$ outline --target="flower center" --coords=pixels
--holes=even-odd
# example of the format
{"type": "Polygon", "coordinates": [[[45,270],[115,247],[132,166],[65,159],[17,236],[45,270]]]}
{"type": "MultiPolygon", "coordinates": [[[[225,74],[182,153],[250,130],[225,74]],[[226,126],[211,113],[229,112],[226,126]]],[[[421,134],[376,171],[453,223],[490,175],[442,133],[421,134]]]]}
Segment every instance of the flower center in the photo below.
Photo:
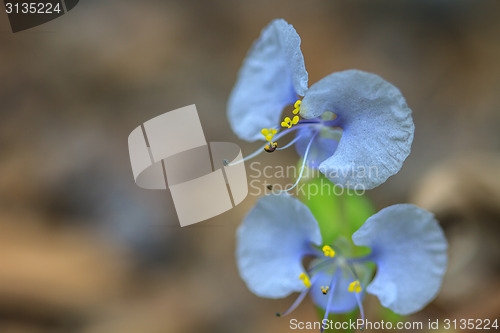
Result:
{"type": "MultiPolygon", "coordinates": [[[[332,112],[324,112],[321,117],[309,120],[300,120],[299,116],[297,115],[300,111],[301,100],[297,100],[294,105],[295,109],[291,112],[295,115],[291,118],[286,116],[280,125],[286,129],[278,133],[278,128],[265,128],[260,131],[267,143],[263,147],[242,159],[229,164],[234,165],[258,156],[263,151],[271,153],[277,150],[283,150],[295,144],[298,152],[303,159],[298,178],[294,184],[290,187],[273,193],[278,194],[282,192],[288,192],[295,188],[299,183],[303,175],[306,165],[313,168],[317,167],[322,161],[332,156],[342,135],[342,128],[336,127],[337,123],[337,115],[332,112]],[[282,147],[278,147],[277,140],[292,132],[298,130],[297,135],[289,143],[282,147]]],[[[273,186],[268,184],[267,188],[273,192],[273,186]]]]}
{"type": "Polygon", "coordinates": [[[276,316],[285,316],[298,307],[309,291],[317,289],[321,290],[322,297],[326,297],[325,319],[327,319],[333,305],[335,289],[340,285],[339,280],[347,278],[349,281],[349,286],[344,292],[352,293],[354,297],[361,314],[362,319],[364,320],[364,313],[361,300],[363,289],[361,285],[360,279],[353,264],[363,263],[369,259],[369,257],[350,259],[340,255],[339,248],[336,252],[333,247],[329,245],[324,245],[319,249],[315,249],[313,254],[315,259],[307,271],[300,274],[299,278],[303,283],[306,288],[301,292],[290,308],[281,314],[277,312],[276,316]],[[329,284],[325,285],[317,282],[321,275],[323,280],[325,275],[331,277],[329,284]]]}

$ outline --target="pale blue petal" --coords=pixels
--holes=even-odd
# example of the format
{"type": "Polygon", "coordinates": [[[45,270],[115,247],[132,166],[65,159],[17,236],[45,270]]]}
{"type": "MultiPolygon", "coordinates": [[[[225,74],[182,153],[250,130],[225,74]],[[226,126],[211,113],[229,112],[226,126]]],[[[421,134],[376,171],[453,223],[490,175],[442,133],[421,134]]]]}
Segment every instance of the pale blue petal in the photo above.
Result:
{"type": "Polygon", "coordinates": [[[436,296],[440,288],[447,264],[447,243],[443,232],[433,215],[425,210],[409,204],[400,204],[386,208],[369,218],[361,228],[353,234],[352,239],[356,245],[372,247],[374,259],[377,265],[377,272],[375,278],[367,288],[367,292],[377,296],[382,305],[397,313],[405,315],[419,311],[436,296]]]}
{"type": "MultiPolygon", "coordinates": [[[[345,271],[340,271],[338,279],[333,291],[334,293],[331,306],[330,304],[331,313],[343,313],[352,311],[357,307],[357,303],[354,294],[349,292],[348,289],[351,280],[345,271]]],[[[330,286],[334,273],[330,271],[328,273],[323,271],[316,274],[317,280],[311,287],[310,293],[314,303],[322,309],[325,310],[328,302],[328,294],[324,295],[321,290],[321,286],[330,286]]]]}
{"type": "Polygon", "coordinates": [[[281,114],[284,107],[294,103],[297,99],[297,95],[303,96],[307,90],[308,82],[308,74],[305,68],[303,56],[300,49],[301,40],[294,28],[283,19],[279,19],[271,22],[262,32],[259,38],[255,42],[246,57],[240,70],[237,81],[229,98],[227,111],[230,125],[239,138],[250,141],[264,139],[260,132],[264,128],[279,128],[281,114]]]}
{"type": "Polygon", "coordinates": [[[236,251],[237,263],[240,275],[252,292],[261,297],[274,298],[280,298],[285,297],[291,293],[303,290],[305,286],[298,276],[305,271],[302,264],[302,260],[305,254],[311,251],[311,244],[320,245],[322,240],[318,224],[308,207],[295,198],[285,194],[279,195],[270,195],[260,198],[255,207],[250,211],[237,231],[237,247],[236,251]]]}
{"type": "MultiPolygon", "coordinates": [[[[321,133],[315,137],[308,154],[307,161],[307,166],[310,168],[317,169],[323,161],[333,155],[339,142],[330,137],[324,135],[321,133]]],[[[295,143],[295,147],[298,154],[303,157],[310,141],[315,134],[315,130],[310,127],[303,127],[297,131],[298,141],[295,143]]],[[[332,132],[336,130],[324,128],[328,132],[332,132]]]]}
{"type": "Polygon", "coordinates": [[[316,118],[326,111],[334,112],[338,116],[336,126],[343,127],[343,135],[334,154],[322,163],[319,168],[335,185],[342,187],[371,189],[385,182],[388,177],[397,173],[410,152],[414,131],[414,126],[410,110],[407,105],[404,98],[396,87],[376,75],[356,70],[349,70],[331,74],[313,85],[308,91],[301,104],[301,115],[306,119],[316,118]]]}

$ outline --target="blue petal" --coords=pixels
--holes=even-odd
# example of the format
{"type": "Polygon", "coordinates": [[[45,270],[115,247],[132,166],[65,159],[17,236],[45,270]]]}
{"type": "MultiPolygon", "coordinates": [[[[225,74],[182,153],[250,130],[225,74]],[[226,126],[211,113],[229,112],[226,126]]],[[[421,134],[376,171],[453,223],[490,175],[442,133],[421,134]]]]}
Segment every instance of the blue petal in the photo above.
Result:
{"type": "Polygon", "coordinates": [[[322,240],[318,224],[308,207],[295,198],[285,194],[279,195],[270,195],[260,198],[255,207],[250,211],[237,231],[237,248],[236,253],[238,269],[242,278],[253,293],[261,297],[274,298],[280,298],[285,297],[291,293],[303,290],[305,286],[298,276],[305,271],[302,264],[303,255],[311,249],[311,244],[320,245],[322,240]]]}
{"type": "Polygon", "coordinates": [[[415,206],[407,204],[400,204],[386,208],[369,218],[361,228],[353,234],[352,239],[356,245],[371,247],[377,266],[377,272],[375,278],[367,288],[367,292],[377,296],[380,300],[382,305],[400,314],[406,315],[420,310],[436,296],[440,288],[447,264],[447,242],[442,230],[432,214],[415,206]]]}
{"type": "MultiPolygon", "coordinates": [[[[321,133],[315,137],[310,149],[307,159],[307,167],[317,169],[323,161],[333,155],[338,145],[338,141],[330,137],[324,135],[321,133]]],[[[303,157],[309,142],[312,138],[316,131],[310,127],[302,127],[297,132],[297,137],[299,137],[298,141],[295,143],[295,147],[298,154],[303,157]]],[[[336,130],[324,128],[328,132],[332,132],[336,130]]]]}
{"type": "Polygon", "coordinates": [[[409,154],[414,133],[414,126],[410,110],[407,105],[404,98],[396,87],[376,75],[356,70],[350,70],[331,74],[313,85],[308,91],[301,104],[301,115],[307,119],[319,117],[325,111],[334,112],[338,116],[336,125],[343,128],[343,134],[335,153],[321,164],[319,168],[335,185],[342,187],[371,189],[385,182],[387,178],[399,171],[404,161],[409,154]]]}
{"type": "Polygon", "coordinates": [[[275,128],[279,126],[281,113],[284,107],[295,102],[298,95],[303,96],[307,90],[308,82],[308,74],[305,68],[303,56],[300,49],[301,40],[294,28],[282,19],[271,22],[262,32],[259,38],[254,43],[246,57],[240,70],[237,81],[229,98],[227,111],[230,125],[239,138],[249,141],[264,139],[260,132],[264,128],[275,128]]]}
{"type": "MultiPolygon", "coordinates": [[[[334,288],[334,293],[331,306],[330,304],[331,313],[344,313],[349,312],[355,309],[357,304],[354,294],[349,292],[348,289],[351,280],[345,271],[339,271],[339,276],[336,284],[334,288]]],[[[315,275],[318,278],[311,288],[310,294],[315,304],[324,310],[326,309],[329,294],[324,295],[321,290],[321,286],[330,286],[334,274],[332,271],[328,272],[321,271],[315,275]]]]}

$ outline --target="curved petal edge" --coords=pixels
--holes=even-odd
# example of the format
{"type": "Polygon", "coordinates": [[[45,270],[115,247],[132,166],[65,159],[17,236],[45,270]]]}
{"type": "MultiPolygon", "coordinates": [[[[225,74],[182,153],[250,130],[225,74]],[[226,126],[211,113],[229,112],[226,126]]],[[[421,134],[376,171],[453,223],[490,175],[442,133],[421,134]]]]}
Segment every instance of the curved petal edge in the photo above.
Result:
{"type": "Polygon", "coordinates": [[[410,109],[401,93],[395,86],[376,75],[357,70],[349,70],[331,74],[310,87],[301,104],[301,115],[305,118],[316,118],[326,111],[334,112],[337,116],[337,125],[344,130],[335,153],[320,164],[319,170],[337,186],[358,189],[371,189],[378,186],[400,170],[404,161],[409,156],[414,135],[414,125],[410,109]]]}
{"type": "Polygon", "coordinates": [[[228,119],[233,130],[240,139],[251,141],[263,139],[260,131],[264,128],[276,128],[279,124],[281,114],[284,107],[294,103],[298,95],[302,96],[306,93],[308,84],[308,74],[305,68],[304,59],[300,48],[301,40],[294,28],[283,19],[276,19],[264,28],[260,36],[254,43],[247,55],[240,70],[236,83],[230,95],[227,107],[228,119]]]}
{"type": "Polygon", "coordinates": [[[270,195],[260,198],[255,207],[250,211],[237,231],[237,246],[236,253],[237,263],[240,275],[250,290],[259,297],[278,298],[286,297],[291,293],[303,290],[305,286],[299,278],[300,274],[305,272],[302,262],[304,255],[309,252],[312,244],[320,246],[322,240],[318,223],[307,206],[302,203],[297,199],[286,194],[270,195]]]}
{"type": "Polygon", "coordinates": [[[385,208],[368,219],[362,227],[353,234],[352,238],[355,244],[361,246],[367,246],[372,248],[374,260],[377,265],[377,274],[367,288],[367,292],[377,296],[382,305],[397,313],[405,315],[419,311],[434,299],[440,289],[447,265],[447,242],[443,232],[433,214],[415,206],[407,204],[400,204],[385,208]]]}

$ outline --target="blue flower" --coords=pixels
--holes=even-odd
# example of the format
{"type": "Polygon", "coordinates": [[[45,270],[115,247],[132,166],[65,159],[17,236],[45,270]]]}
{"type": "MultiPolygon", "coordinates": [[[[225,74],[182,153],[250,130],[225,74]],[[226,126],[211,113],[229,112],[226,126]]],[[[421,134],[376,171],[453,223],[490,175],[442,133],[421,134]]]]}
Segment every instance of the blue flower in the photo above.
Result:
{"type": "Polygon", "coordinates": [[[342,187],[371,189],[381,184],[399,171],[410,152],[414,129],[411,112],[399,90],[394,86],[376,75],[356,70],[349,70],[328,75],[308,89],[308,75],[300,48],[301,40],[293,27],[281,18],[273,21],[264,29],[247,54],[229,99],[227,108],[230,125],[239,138],[249,141],[264,139],[269,142],[264,149],[269,152],[276,150],[277,146],[276,140],[293,131],[297,131],[295,139],[284,147],[277,148],[283,149],[295,143],[298,152],[307,162],[310,167],[317,168],[336,185],[342,187]],[[287,129],[275,135],[271,131],[279,127],[281,114],[285,106],[295,104],[294,114],[299,113],[305,119],[299,120],[299,116],[287,117],[280,123],[287,129]],[[296,101],[302,95],[304,100],[296,101]]]}
{"type": "Polygon", "coordinates": [[[281,315],[286,315],[296,308],[309,291],[315,304],[326,311],[325,318],[331,313],[344,313],[359,307],[363,318],[362,301],[365,291],[378,297],[382,305],[399,314],[406,315],[420,310],[436,296],[440,288],[447,264],[447,243],[442,230],[432,214],[413,205],[401,204],[390,206],[371,216],[352,236],[354,245],[371,247],[371,253],[364,257],[351,257],[341,252],[335,244],[323,244],[318,224],[308,207],[295,198],[287,194],[262,196],[237,230],[237,262],[240,275],[250,290],[258,296],[269,298],[283,298],[294,292],[301,292],[292,306],[281,315]],[[373,262],[377,265],[377,273],[373,279],[366,263],[373,262]],[[304,257],[314,258],[306,270],[302,264],[304,257]]]}

